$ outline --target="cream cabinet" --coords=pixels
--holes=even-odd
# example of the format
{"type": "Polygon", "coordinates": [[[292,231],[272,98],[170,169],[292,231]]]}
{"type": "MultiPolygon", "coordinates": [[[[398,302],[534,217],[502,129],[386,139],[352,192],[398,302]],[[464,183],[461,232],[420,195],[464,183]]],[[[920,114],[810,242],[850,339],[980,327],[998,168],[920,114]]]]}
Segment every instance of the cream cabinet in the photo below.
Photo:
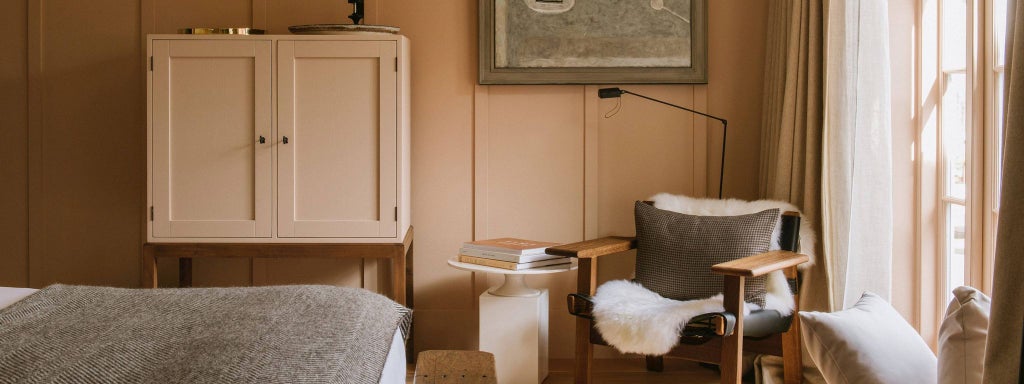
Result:
{"type": "Polygon", "coordinates": [[[408,41],[397,35],[345,35],[323,36],[272,35],[258,36],[214,36],[152,35],[149,39],[150,65],[148,95],[149,243],[400,243],[410,226],[409,165],[410,146],[408,41]]]}

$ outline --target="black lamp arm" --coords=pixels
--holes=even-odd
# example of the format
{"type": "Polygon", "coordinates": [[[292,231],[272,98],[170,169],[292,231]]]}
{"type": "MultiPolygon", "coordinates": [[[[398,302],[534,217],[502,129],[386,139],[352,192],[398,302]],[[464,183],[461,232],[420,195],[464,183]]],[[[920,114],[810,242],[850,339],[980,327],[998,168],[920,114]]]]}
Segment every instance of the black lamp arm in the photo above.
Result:
{"type": "Polygon", "coordinates": [[[649,97],[618,88],[602,88],[598,93],[600,98],[615,98],[619,97],[623,94],[628,94],[665,105],[690,112],[702,116],[719,121],[723,124],[723,139],[721,155],[721,160],[718,196],[720,200],[723,196],[724,170],[726,146],[727,132],[728,121],[724,119],[685,107],[649,97]]]}
{"type": "Polygon", "coordinates": [[[723,130],[727,125],[727,120],[711,115],[688,108],[649,97],[639,94],[631,92],[627,90],[618,90],[622,93],[633,95],[638,97],[659,103],[670,106],[690,112],[699,115],[719,121],[723,124],[723,130]]]}

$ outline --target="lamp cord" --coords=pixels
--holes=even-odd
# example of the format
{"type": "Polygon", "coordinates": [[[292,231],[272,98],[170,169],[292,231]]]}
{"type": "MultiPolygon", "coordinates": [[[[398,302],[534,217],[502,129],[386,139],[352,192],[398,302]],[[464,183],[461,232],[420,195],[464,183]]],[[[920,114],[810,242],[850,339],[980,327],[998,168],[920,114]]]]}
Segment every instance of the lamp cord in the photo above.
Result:
{"type": "Polygon", "coordinates": [[[604,118],[609,118],[616,115],[616,114],[620,112],[622,103],[622,99],[620,98],[616,98],[617,102],[614,108],[608,111],[604,116],[604,118]]]}

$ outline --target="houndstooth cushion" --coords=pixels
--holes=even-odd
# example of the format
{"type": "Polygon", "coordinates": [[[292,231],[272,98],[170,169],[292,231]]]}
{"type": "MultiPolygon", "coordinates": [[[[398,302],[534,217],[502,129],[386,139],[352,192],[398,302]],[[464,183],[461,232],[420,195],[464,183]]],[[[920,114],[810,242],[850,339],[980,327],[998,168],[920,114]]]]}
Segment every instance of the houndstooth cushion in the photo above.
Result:
{"type": "MultiPolygon", "coordinates": [[[[634,204],[637,236],[636,281],[646,288],[666,298],[677,300],[690,300],[707,298],[722,293],[724,278],[711,272],[711,266],[768,251],[774,228],[779,219],[780,211],[775,208],[752,214],[736,216],[695,216],[662,210],[639,201],[634,204]]],[[[745,301],[764,307],[765,302],[765,276],[745,279],[745,301]]]]}

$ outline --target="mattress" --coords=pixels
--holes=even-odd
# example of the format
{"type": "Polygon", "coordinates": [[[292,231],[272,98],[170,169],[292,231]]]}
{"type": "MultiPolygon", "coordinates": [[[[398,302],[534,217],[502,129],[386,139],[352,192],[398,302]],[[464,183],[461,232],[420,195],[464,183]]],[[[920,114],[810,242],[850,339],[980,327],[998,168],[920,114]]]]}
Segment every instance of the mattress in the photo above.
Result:
{"type": "MultiPolygon", "coordinates": [[[[381,375],[380,384],[401,384],[405,383],[406,371],[406,358],[404,341],[400,329],[395,332],[387,358],[381,375]]],[[[37,291],[38,290],[27,288],[20,288],[0,287],[0,309],[9,306],[37,291]]]]}

